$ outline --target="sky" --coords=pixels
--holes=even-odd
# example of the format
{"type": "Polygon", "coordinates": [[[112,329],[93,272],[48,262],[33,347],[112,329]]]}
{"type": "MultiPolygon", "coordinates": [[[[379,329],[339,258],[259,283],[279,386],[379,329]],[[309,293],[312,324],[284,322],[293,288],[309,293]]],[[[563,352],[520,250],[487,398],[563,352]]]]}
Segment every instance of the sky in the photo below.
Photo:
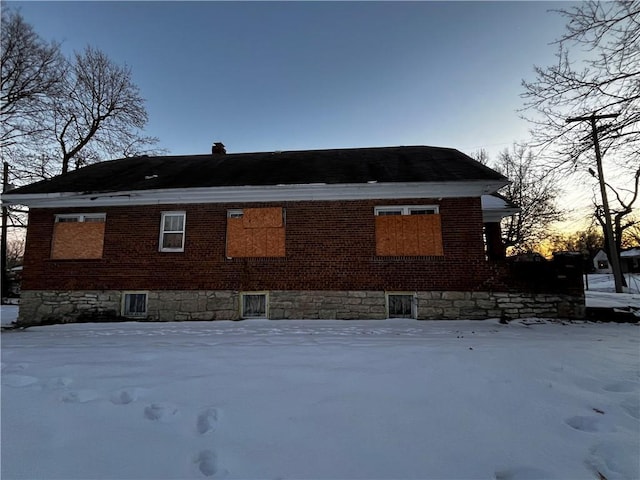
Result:
{"type": "Polygon", "coordinates": [[[522,79],[533,77],[533,64],[552,64],[555,47],[550,43],[563,32],[564,19],[548,10],[569,4],[543,2],[5,2],[16,7],[44,39],[60,41],[66,54],[90,45],[105,51],[115,62],[130,65],[150,115],[146,134],[158,137],[170,154],[208,153],[214,140],[224,142],[229,153],[259,151],[407,145],[451,146],[469,154],[483,147],[492,155],[527,137],[528,124],[520,118],[522,79]]]}
{"type": "MultiPolygon", "coordinates": [[[[553,9],[571,7],[569,2],[181,2],[54,2],[3,2],[16,8],[44,39],[60,41],[66,55],[90,45],[102,50],[115,62],[128,65],[146,103],[149,119],[145,134],[159,138],[159,147],[174,155],[209,153],[213,142],[223,142],[229,153],[263,151],[409,145],[452,147],[470,155],[484,148],[492,159],[515,142],[527,142],[530,125],[523,118],[522,79],[534,79],[534,65],[545,66],[554,63],[557,46],[552,43],[563,34],[566,20],[553,9]]],[[[591,189],[580,198],[590,204],[591,189]]]]}

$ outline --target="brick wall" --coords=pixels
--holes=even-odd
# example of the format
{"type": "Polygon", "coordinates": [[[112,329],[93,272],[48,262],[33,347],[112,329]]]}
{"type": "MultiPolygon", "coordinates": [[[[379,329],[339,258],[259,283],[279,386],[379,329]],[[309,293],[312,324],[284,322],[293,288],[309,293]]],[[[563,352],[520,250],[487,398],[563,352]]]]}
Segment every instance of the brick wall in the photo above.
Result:
{"type": "Polygon", "coordinates": [[[485,260],[482,236],[482,214],[479,198],[312,202],[284,202],[236,204],[163,205],[83,209],[31,209],[25,256],[23,290],[241,290],[318,290],[331,291],[360,290],[469,291],[492,288],[495,272],[485,260]],[[441,214],[444,250],[443,257],[376,257],[375,252],[375,235],[374,206],[396,204],[405,205],[439,204],[441,214]],[[229,259],[225,256],[226,214],[227,208],[284,207],[286,212],[286,256],[282,258],[229,259]],[[106,212],[103,258],[96,260],[51,260],[51,241],[55,214],[106,212]],[[184,252],[158,252],[161,211],[186,211],[186,239],[184,252]]]}

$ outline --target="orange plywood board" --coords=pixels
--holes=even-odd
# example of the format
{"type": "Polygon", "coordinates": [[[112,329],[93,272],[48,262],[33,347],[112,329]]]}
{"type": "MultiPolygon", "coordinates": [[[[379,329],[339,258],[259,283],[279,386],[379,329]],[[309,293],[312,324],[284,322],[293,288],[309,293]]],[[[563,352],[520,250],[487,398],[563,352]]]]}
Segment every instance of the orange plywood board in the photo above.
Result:
{"type": "Polygon", "coordinates": [[[269,208],[249,208],[243,210],[243,224],[245,228],[278,228],[283,226],[283,216],[281,207],[271,207],[269,208]]]}
{"type": "Polygon", "coordinates": [[[376,216],[375,219],[376,243],[376,255],[381,256],[391,256],[398,255],[397,250],[397,240],[398,232],[401,227],[400,217],[392,216],[376,216]]]}
{"type": "Polygon", "coordinates": [[[249,257],[263,257],[267,256],[267,228],[251,228],[245,230],[248,240],[246,256],[249,257]]]}
{"type": "Polygon", "coordinates": [[[441,225],[441,219],[439,214],[434,214],[432,215],[419,215],[413,216],[417,221],[419,240],[419,247],[420,255],[439,256],[443,256],[443,249],[441,225]]]}
{"type": "Polygon", "coordinates": [[[242,257],[246,256],[247,244],[247,236],[243,224],[243,218],[227,218],[227,257],[242,257]]]}
{"type": "Polygon", "coordinates": [[[89,222],[61,222],[54,225],[51,255],[51,259],[97,259],[102,258],[103,254],[105,223],[89,222]]]}
{"type": "Polygon", "coordinates": [[[285,257],[285,232],[284,228],[267,228],[266,247],[266,257],[285,257]]]}
{"type": "Polygon", "coordinates": [[[398,255],[416,256],[421,255],[418,232],[418,223],[416,220],[417,216],[401,216],[401,230],[398,235],[398,255]]]}

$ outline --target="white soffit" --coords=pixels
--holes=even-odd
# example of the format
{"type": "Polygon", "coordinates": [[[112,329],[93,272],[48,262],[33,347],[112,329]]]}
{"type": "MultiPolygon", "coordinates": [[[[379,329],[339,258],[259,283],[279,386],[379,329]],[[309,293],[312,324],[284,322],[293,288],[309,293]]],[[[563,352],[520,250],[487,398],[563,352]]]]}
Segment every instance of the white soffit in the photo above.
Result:
{"type": "Polygon", "coordinates": [[[235,203],[278,201],[315,201],[420,198],[447,198],[476,197],[492,193],[508,183],[505,181],[462,181],[430,183],[417,182],[395,183],[338,184],[317,184],[199,188],[80,193],[72,192],[41,194],[7,194],[2,196],[3,203],[18,204],[38,208],[87,207],[169,204],[219,203],[235,203]]]}
{"type": "Polygon", "coordinates": [[[502,198],[491,195],[482,195],[481,200],[483,215],[483,223],[491,223],[500,222],[504,218],[515,214],[519,212],[521,208],[514,207],[502,198]]]}

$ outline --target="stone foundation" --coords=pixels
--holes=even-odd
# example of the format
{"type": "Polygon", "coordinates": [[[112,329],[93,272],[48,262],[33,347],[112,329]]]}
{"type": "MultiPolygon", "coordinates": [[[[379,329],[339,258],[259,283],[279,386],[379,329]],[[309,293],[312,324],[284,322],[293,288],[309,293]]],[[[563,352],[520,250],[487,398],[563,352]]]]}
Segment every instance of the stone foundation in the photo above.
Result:
{"type": "MultiPolygon", "coordinates": [[[[237,320],[241,318],[240,301],[242,292],[232,291],[148,291],[147,316],[139,318],[122,318],[122,291],[22,291],[18,323],[24,325],[92,321],[113,321],[134,320],[157,321],[188,321],[237,320]]],[[[517,318],[532,317],[559,318],[583,318],[585,314],[584,296],[490,292],[447,292],[422,292],[410,293],[415,299],[415,317],[422,320],[455,319],[517,318]]],[[[270,291],[268,295],[268,318],[276,319],[387,319],[387,298],[384,291],[270,291]]]]}

